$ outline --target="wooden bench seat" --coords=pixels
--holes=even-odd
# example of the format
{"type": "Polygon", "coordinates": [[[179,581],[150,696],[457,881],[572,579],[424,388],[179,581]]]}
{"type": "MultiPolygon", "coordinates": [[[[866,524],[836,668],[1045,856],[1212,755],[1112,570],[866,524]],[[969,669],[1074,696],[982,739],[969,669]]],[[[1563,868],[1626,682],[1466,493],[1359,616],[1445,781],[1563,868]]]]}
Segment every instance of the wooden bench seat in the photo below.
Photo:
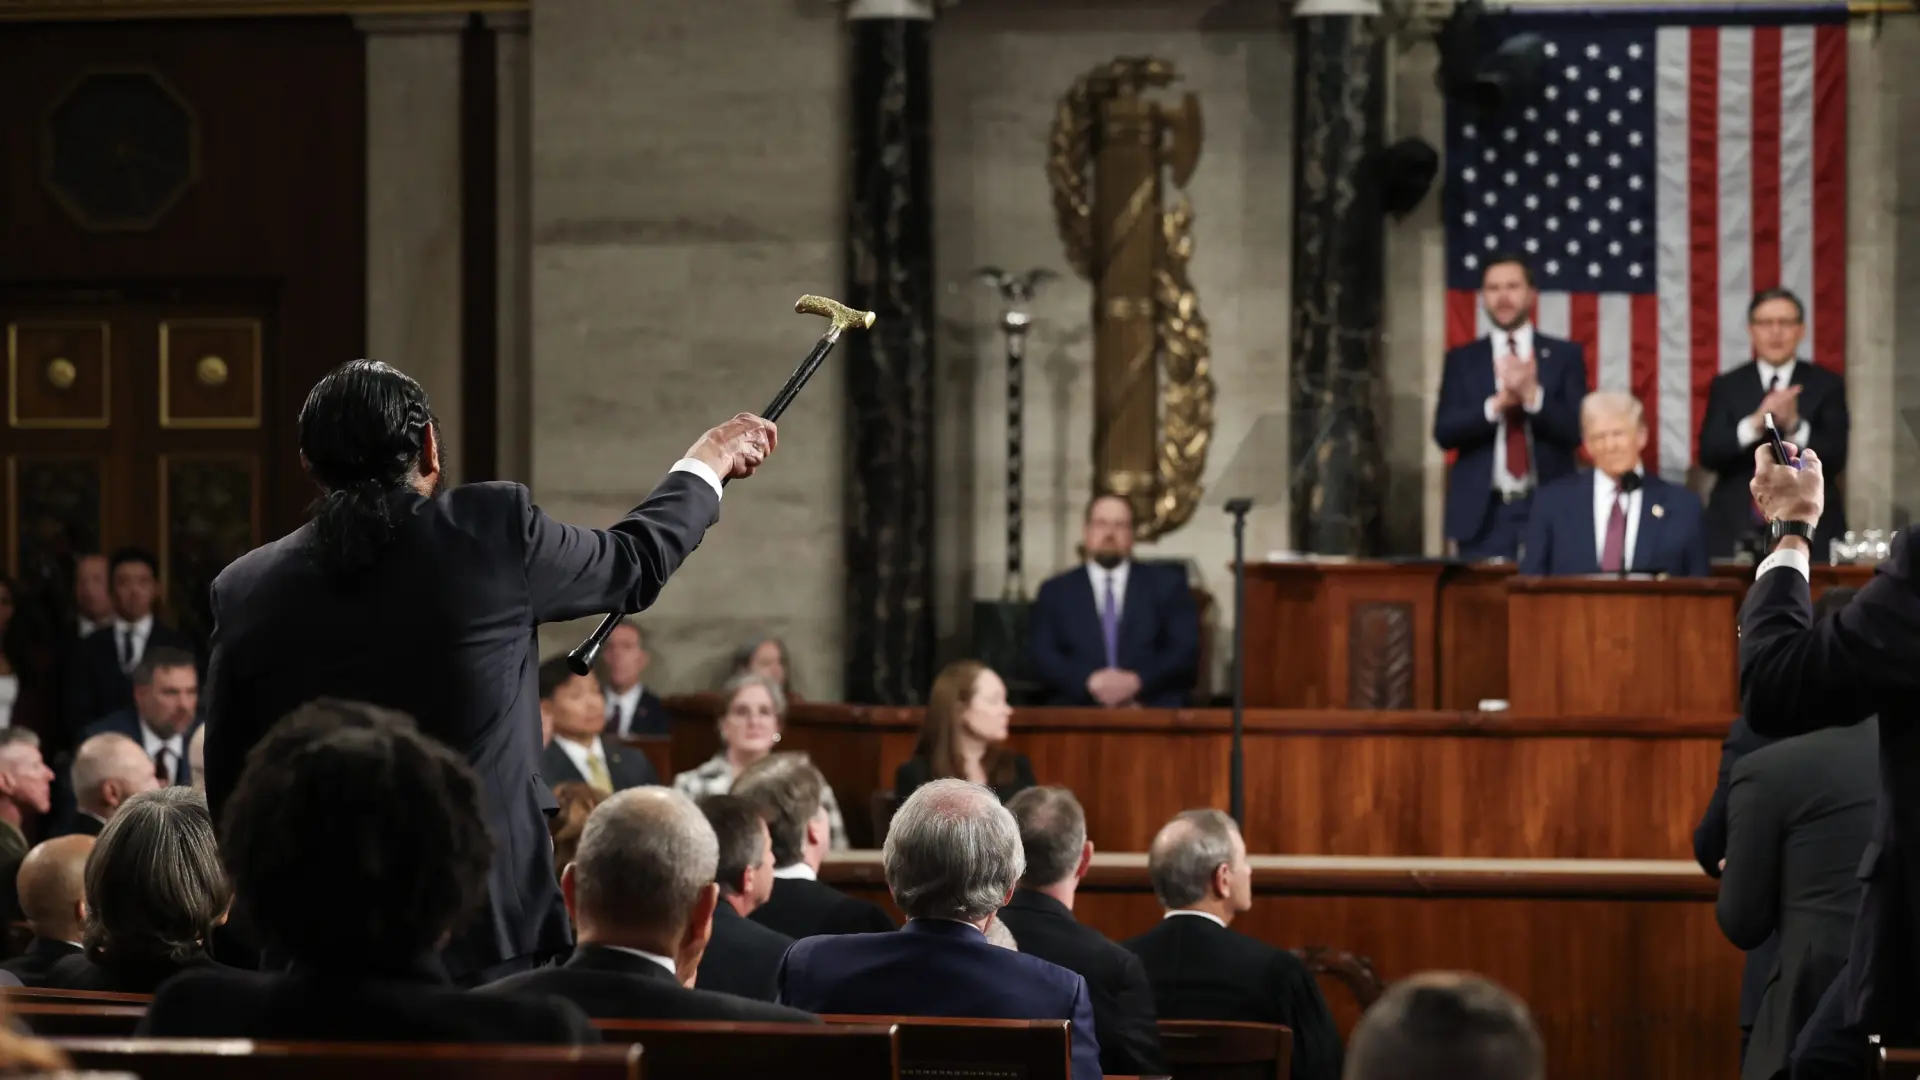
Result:
{"type": "Polygon", "coordinates": [[[741,1080],[898,1080],[900,1060],[895,1026],[888,1024],[827,1025],[602,1019],[593,1023],[607,1043],[637,1043],[644,1053],[646,1080],[701,1080],[720,1076],[741,1080]]]}
{"type": "Polygon", "coordinates": [[[145,1014],[145,1005],[36,1001],[9,1002],[7,1013],[13,1019],[25,1024],[37,1036],[78,1036],[123,1037],[132,1036],[145,1014]]]}
{"type": "Polygon", "coordinates": [[[245,1040],[100,1039],[58,1038],[49,1040],[67,1054],[78,1069],[134,1074],[144,1080],[338,1080],[341,1076],[361,1080],[642,1080],[642,1046],[543,1047],[488,1045],[274,1043],[245,1040]]]}
{"type": "Polygon", "coordinates": [[[900,1077],[907,1080],[1072,1080],[1070,1026],[1067,1020],[1024,1020],[843,1015],[824,1015],[820,1018],[828,1024],[890,1024],[898,1030],[900,1077]]]}
{"type": "Polygon", "coordinates": [[[1285,1080],[1290,1074],[1292,1031],[1285,1026],[1237,1022],[1160,1020],[1158,1027],[1168,1068],[1177,1080],[1285,1080]]]}

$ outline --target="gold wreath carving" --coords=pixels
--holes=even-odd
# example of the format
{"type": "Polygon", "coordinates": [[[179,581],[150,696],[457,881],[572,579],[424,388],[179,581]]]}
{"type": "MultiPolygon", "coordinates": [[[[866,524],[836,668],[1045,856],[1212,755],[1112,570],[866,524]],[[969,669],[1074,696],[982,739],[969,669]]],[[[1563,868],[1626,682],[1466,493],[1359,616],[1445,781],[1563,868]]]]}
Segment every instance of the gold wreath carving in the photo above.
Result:
{"type": "Polygon", "coordinates": [[[208,354],[202,357],[197,361],[195,369],[197,379],[202,384],[209,387],[218,387],[227,381],[229,374],[229,366],[220,356],[208,354]]]}
{"type": "MultiPolygon", "coordinates": [[[[1150,540],[1178,529],[1191,518],[1203,493],[1202,479],[1213,427],[1214,386],[1210,373],[1209,330],[1187,272],[1193,249],[1191,204],[1184,195],[1160,219],[1165,259],[1155,271],[1156,338],[1163,380],[1160,415],[1161,437],[1157,459],[1157,488],[1150,517],[1136,524],[1136,535],[1150,540]]],[[[1153,58],[1119,58],[1078,78],[1058,104],[1050,135],[1047,168],[1057,225],[1070,264],[1079,275],[1091,281],[1097,273],[1090,185],[1094,135],[1099,115],[1099,101],[1123,84],[1138,89],[1169,86],[1176,76],[1171,63],[1153,58]]]]}
{"type": "Polygon", "coordinates": [[[47,362],[44,373],[46,380],[56,391],[64,391],[72,387],[77,379],[78,372],[75,364],[66,357],[57,357],[47,362]]]}

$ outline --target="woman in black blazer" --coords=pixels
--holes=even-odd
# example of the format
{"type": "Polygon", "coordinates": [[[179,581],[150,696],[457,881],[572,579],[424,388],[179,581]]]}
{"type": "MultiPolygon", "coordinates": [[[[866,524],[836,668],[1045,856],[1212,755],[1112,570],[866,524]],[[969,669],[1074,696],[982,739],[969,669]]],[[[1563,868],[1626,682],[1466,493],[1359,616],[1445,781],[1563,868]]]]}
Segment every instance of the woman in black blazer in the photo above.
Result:
{"type": "Polygon", "coordinates": [[[948,665],[934,681],[914,755],[896,769],[894,796],[901,803],[920,786],[936,778],[960,778],[989,786],[1003,802],[1037,783],[1028,757],[1005,748],[1011,714],[1005,683],[993,670],[978,661],[964,660],[948,665]]]}

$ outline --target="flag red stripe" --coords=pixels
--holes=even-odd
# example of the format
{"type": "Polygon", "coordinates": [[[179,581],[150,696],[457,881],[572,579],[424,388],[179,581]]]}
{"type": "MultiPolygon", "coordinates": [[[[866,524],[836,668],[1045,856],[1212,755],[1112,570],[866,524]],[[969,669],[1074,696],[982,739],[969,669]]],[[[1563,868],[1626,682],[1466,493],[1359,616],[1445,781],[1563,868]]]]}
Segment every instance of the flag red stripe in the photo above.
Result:
{"type": "Polygon", "coordinates": [[[1643,405],[1649,437],[1642,461],[1649,473],[1657,475],[1660,470],[1659,415],[1660,411],[1659,388],[1659,298],[1656,293],[1638,294],[1632,296],[1630,388],[1643,405]]]}
{"type": "Polygon", "coordinates": [[[1701,430],[1709,386],[1718,373],[1719,341],[1719,280],[1717,260],[1719,241],[1718,189],[1718,31],[1709,27],[1690,30],[1688,115],[1690,236],[1691,412],[1690,432],[1701,430]]]}
{"type": "Polygon", "coordinates": [[[1475,332],[1478,294],[1470,290],[1449,290],[1447,294],[1446,313],[1446,347],[1450,349],[1457,348],[1472,341],[1478,336],[1475,332]]]}
{"type": "Polygon", "coordinates": [[[1816,32],[1814,66],[1814,116],[1813,303],[1816,340],[1811,344],[1815,362],[1837,371],[1844,370],[1846,341],[1846,235],[1847,27],[1843,25],[1820,26],[1816,32]]]}
{"type": "Polygon", "coordinates": [[[1754,28],[1752,65],[1753,75],[1750,160],[1752,173],[1751,200],[1752,254],[1750,277],[1755,292],[1779,286],[1781,271],[1781,185],[1782,33],[1779,27],[1754,28]]]}
{"type": "Polygon", "coordinates": [[[1597,294],[1584,292],[1569,293],[1569,338],[1581,347],[1587,370],[1587,388],[1589,392],[1597,389],[1600,371],[1598,347],[1599,341],[1599,306],[1597,294]]]}

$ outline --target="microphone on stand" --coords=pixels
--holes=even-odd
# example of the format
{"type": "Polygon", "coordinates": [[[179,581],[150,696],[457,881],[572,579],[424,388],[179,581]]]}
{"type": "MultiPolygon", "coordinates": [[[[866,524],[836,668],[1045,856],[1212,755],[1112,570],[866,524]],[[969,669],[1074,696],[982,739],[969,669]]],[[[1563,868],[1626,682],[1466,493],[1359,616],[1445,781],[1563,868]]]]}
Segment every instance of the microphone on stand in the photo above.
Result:
{"type": "MultiPolygon", "coordinates": [[[[1622,508],[1624,514],[1630,505],[1630,495],[1642,488],[1643,482],[1641,475],[1636,472],[1628,472],[1617,479],[1617,499],[1628,499],[1627,504],[1622,508]]],[[[1623,551],[1619,576],[1622,581],[1628,576],[1632,559],[1623,551]]]]}

